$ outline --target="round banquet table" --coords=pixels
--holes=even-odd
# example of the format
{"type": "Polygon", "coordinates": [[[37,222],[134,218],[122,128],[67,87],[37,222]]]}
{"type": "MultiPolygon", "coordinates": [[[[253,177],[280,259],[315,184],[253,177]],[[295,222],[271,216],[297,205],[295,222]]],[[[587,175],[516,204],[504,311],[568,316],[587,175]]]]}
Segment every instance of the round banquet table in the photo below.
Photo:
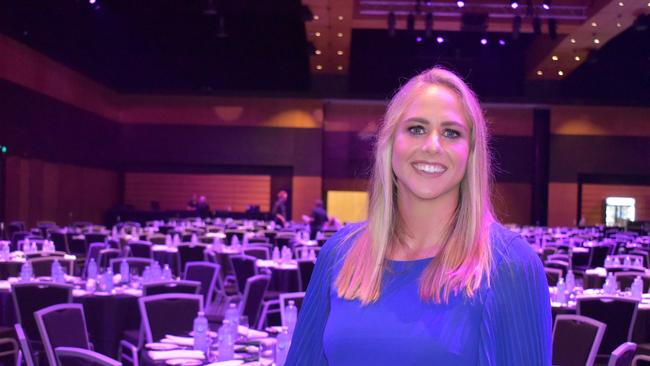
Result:
{"type": "Polygon", "coordinates": [[[257,260],[257,264],[258,268],[263,268],[269,270],[271,273],[271,278],[268,291],[283,293],[292,292],[299,292],[299,274],[297,265],[295,262],[283,263],[281,264],[271,260],[257,260]]]}

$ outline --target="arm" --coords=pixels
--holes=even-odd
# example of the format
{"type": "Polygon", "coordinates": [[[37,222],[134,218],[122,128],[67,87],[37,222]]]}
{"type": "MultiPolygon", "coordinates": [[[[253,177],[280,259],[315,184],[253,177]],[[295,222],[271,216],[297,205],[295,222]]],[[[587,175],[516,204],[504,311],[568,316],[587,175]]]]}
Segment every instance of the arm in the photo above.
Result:
{"type": "Polygon", "coordinates": [[[501,259],[495,257],[493,274],[485,303],[481,333],[480,366],[499,365],[514,366],[518,365],[541,366],[551,365],[551,313],[548,286],[541,262],[522,238],[518,236],[503,247],[504,252],[501,259]]]}
{"type": "Polygon", "coordinates": [[[323,347],[323,335],[330,308],[330,298],[331,271],[335,251],[332,247],[337,243],[333,240],[329,240],[323,247],[318,257],[314,271],[310,280],[295,329],[287,360],[285,366],[300,365],[327,365],[323,347]]]}

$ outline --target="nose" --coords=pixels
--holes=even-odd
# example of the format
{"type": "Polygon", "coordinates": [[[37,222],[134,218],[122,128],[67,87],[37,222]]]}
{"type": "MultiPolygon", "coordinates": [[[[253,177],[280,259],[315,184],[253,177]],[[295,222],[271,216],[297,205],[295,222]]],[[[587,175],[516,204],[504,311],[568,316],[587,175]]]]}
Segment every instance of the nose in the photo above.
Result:
{"type": "Polygon", "coordinates": [[[436,132],[435,131],[431,133],[431,135],[427,137],[422,147],[423,150],[429,152],[440,152],[442,148],[440,139],[440,135],[436,132]]]}

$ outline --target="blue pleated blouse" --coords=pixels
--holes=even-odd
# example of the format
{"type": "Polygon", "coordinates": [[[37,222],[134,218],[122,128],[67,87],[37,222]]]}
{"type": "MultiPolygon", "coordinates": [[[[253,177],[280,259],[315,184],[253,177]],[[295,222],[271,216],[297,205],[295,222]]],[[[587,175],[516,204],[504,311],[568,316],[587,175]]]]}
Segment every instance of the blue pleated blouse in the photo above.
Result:
{"type": "Polygon", "coordinates": [[[492,269],[490,286],[484,285],[472,299],[463,294],[453,295],[445,305],[421,301],[418,290],[419,278],[431,259],[407,261],[387,261],[380,297],[376,302],[364,306],[357,300],[346,300],[338,297],[334,282],[349,248],[356,237],[343,241],[359,224],[346,226],[326,242],[320,253],[299,316],[286,365],[329,365],[333,366],[386,365],[444,365],[454,366],[475,365],[534,366],[551,364],[551,316],[548,286],[541,262],[524,239],[498,224],[492,224],[491,233],[494,264],[492,269]]]}

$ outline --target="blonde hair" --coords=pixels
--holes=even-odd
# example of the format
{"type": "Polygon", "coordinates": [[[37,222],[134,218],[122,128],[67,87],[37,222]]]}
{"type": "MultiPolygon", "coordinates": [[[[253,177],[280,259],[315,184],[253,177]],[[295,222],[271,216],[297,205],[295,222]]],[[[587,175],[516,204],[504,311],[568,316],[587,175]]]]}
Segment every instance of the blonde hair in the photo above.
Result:
{"type": "Polygon", "coordinates": [[[395,130],[402,117],[403,111],[424,88],[433,85],[444,86],[457,95],[462,104],[467,121],[470,126],[470,148],[466,172],[461,182],[458,206],[446,228],[446,234],[440,250],[421,275],[419,287],[420,296],[424,301],[447,302],[451,293],[465,292],[468,297],[472,297],[485,278],[489,286],[489,273],[492,258],[488,226],[495,221],[490,200],[491,160],[488,145],[488,131],[482,111],[476,96],[456,74],[438,67],[434,67],[412,78],[395,94],[388,107],[377,137],[375,149],[375,160],[369,186],[369,215],[367,224],[348,236],[348,240],[354,235],[363,231],[352,245],[346,257],[335,283],[339,297],[359,300],[365,305],[375,301],[379,298],[387,251],[391,243],[399,241],[402,236],[399,214],[397,208],[397,187],[391,163],[395,130]]]}

